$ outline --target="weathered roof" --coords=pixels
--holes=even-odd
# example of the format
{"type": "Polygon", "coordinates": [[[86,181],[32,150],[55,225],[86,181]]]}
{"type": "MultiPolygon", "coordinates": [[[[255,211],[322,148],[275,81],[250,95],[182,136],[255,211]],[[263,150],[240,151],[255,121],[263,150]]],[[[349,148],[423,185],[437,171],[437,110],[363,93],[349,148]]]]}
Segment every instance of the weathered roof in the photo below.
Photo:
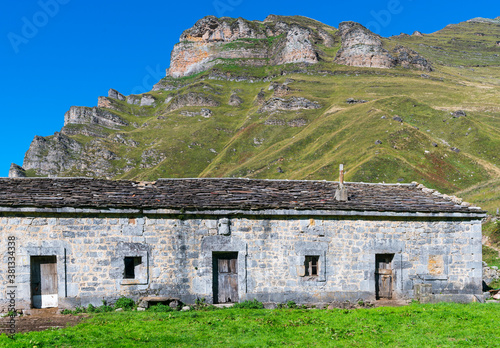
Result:
{"type": "Polygon", "coordinates": [[[212,210],[237,209],[241,210],[284,209],[309,210],[342,210],[394,212],[457,213],[485,213],[454,197],[443,195],[417,184],[380,184],[346,183],[349,201],[336,201],[334,197],[338,182],[317,181],[260,180],[242,179],[161,179],[153,183],[77,178],[0,178],[0,207],[29,207],[52,208],[68,207],[77,208],[130,208],[155,209],[212,210]]]}

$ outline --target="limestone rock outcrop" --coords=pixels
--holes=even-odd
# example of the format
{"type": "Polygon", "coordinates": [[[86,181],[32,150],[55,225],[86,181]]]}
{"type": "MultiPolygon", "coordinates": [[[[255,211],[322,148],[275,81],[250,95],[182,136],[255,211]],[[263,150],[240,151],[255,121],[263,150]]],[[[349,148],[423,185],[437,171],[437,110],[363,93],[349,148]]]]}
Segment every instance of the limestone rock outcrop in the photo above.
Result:
{"type": "Polygon", "coordinates": [[[97,106],[98,108],[102,108],[115,109],[114,107],[111,99],[107,97],[101,96],[98,97],[98,102],[97,106]]]}
{"type": "Polygon", "coordinates": [[[168,112],[174,111],[187,106],[196,106],[211,107],[215,107],[220,106],[220,103],[211,96],[201,93],[189,92],[189,93],[176,96],[176,97],[171,100],[167,108],[168,112]]]}
{"type": "Polygon", "coordinates": [[[336,62],[340,64],[351,66],[364,67],[389,68],[396,66],[396,60],[387,50],[383,48],[382,42],[379,36],[373,33],[359,23],[350,22],[343,22],[339,24],[339,30],[341,37],[342,48],[337,52],[336,62]]]}
{"type": "Polygon", "coordinates": [[[269,90],[273,90],[273,96],[278,97],[283,97],[289,94],[290,92],[290,88],[287,83],[279,84],[281,83],[274,82],[270,85],[269,90]]]}
{"type": "Polygon", "coordinates": [[[114,105],[116,103],[115,100],[121,101],[125,101],[127,99],[124,95],[113,89],[109,89],[108,93],[108,97],[106,97],[102,96],[98,97],[98,102],[97,107],[100,108],[106,108],[114,110],[115,110],[119,109],[114,105]]]}
{"type": "Polygon", "coordinates": [[[181,113],[180,114],[184,116],[191,117],[197,116],[201,116],[205,118],[210,118],[213,114],[213,113],[210,109],[202,108],[200,112],[196,112],[186,111],[187,110],[181,111],[181,113]]]}
{"type": "Polygon", "coordinates": [[[34,169],[37,175],[54,175],[68,170],[75,165],[77,156],[73,155],[82,153],[82,145],[71,138],[57,131],[54,136],[45,138],[40,136],[35,136],[28,151],[26,152],[23,164],[23,168],[26,170],[34,169]]]}
{"type": "Polygon", "coordinates": [[[26,172],[24,168],[14,163],[12,163],[10,167],[9,174],[9,178],[13,178],[26,177],[26,172]]]}
{"type": "Polygon", "coordinates": [[[91,141],[84,145],[60,132],[56,132],[53,136],[44,138],[36,135],[25,155],[22,169],[27,170],[33,170],[38,175],[56,176],[72,170],[77,170],[80,172],[92,177],[110,177],[116,174],[113,170],[111,161],[119,159],[114,153],[109,150],[97,139],[91,141]]]}
{"type": "Polygon", "coordinates": [[[260,113],[265,112],[270,112],[278,110],[290,111],[295,110],[299,110],[316,109],[321,108],[320,104],[301,97],[294,97],[287,99],[273,97],[264,103],[264,104],[259,110],[260,113]]]}
{"type": "Polygon", "coordinates": [[[180,38],[180,42],[176,44],[172,52],[170,67],[167,73],[173,77],[183,77],[207,70],[225,59],[235,59],[244,60],[244,64],[253,65],[297,63],[305,63],[314,64],[318,62],[318,53],[312,42],[323,42],[328,48],[333,45],[334,39],[328,32],[322,29],[316,32],[310,28],[294,23],[289,24],[281,20],[280,16],[269,16],[264,22],[248,21],[243,19],[219,18],[209,16],[201,19],[191,28],[185,31],[180,38]]]}
{"type": "Polygon", "coordinates": [[[431,65],[425,58],[415,51],[403,46],[399,45],[392,51],[396,59],[397,64],[398,64],[405,68],[413,68],[429,72],[433,70],[431,65]]]}
{"type": "Polygon", "coordinates": [[[108,93],[108,97],[111,98],[116,99],[121,101],[125,101],[126,99],[126,97],[124,95],[113,89],[109,89],[108,93]]]}
{"type": "Polygon", "coordinates": [[[335,61],[340,64],[359,67],[390,68],[400,65],[405,68],[412,68],[427,71],[432,71],[432,66],[425,58],[415,51],[400,45],[396,46],[391,52],[384,48],[380,36],[373,33],[359,23],[351,22],[342,22],[339,26],[342,48],[338,51],[335,61]]]}
{"type": "Polygon", "coordinates": [[[228,104],[231,106],[239,107],[243,102],[243,101],[236,93],[232,93],[229,100],[228,104]]]}
{"type": "Polygon", "coordinates": [[[150,106],[154,105],[155,101],[155,98],[151,95],[146,94],[144,95],[143,95],[140,102],[140,106],[150,106]]]}
{"type": "Polygon", "coordinates": [[[142,99],[134,95],[130,95],[126,97],[126,101],[128,104],[135,105],[139,105],[142,99]]]}
{"type": "Polygon", "coordinates": [[[91,107],[86,107],[72,106],[69,111],[66,112],[64,118],[64,126],[71,124],[80,124],[89,125],[93,124],[102,126],[107,128],[114,129],[118,129],[123,126],[127,126],[129,124],[120,117],[110,112],[97,107],[89,108],[91,107]]]}

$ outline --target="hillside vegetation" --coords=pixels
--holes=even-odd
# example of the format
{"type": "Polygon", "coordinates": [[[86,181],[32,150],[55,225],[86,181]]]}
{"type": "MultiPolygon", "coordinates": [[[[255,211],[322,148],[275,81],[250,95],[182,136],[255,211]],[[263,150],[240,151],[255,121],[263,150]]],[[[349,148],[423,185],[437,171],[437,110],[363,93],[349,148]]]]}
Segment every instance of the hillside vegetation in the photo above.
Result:
{"type": "MultiPolygon", "coordinates": [[[[66,124],[61,133],[37,142],[38,150],[31,148],[30,163],[50,161],[56,148],[60,150],[64,143],[64,162],[74,164],[48,171],[39,166],[24,166],[29,176],[94,176],[120,179],[153,180],[162,177],[238,177],[280,179],[315,179],[336,180],[338,164],[345,164],[347,180],[369,182],[418,182],[442,192],[456,194],[492,212],[500,205],[500,24],[493,21],[474,21],[451,25],[436,33],[420,36],[403,35],[381,39],[384,48],[389,51],[401,45],[417,52],[433,66],[431,72],[398,66],[388,69],[339,65],[335,59],[343,43],[337,29],[300,17],[279,17],[286,21],[310,28],[315,33],[326,33],[334,39],[314,42],[318,55],[318,64],[297,63],[277,65],[249,64],[250,58],[219,58],[214,66],[203,72],[178,78],[164,77],[148,95],[154,99],[153,105],[141,106],[122,99],[108,98],[108,107],[101,107],[122,119],[127,125],[112,128],[96,124],[66,124]]],[[[284,36],[259,39],[240,39],[224,44],[227,50],[262,50],[277,44],[284,36]]]]}

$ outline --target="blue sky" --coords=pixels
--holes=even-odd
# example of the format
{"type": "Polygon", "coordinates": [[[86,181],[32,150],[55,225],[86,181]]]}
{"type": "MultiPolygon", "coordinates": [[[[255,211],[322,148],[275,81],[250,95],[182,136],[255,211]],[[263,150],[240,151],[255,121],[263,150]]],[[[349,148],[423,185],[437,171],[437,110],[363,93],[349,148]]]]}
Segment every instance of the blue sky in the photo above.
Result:
{"type": "Polygon", "coordinates": [[[107,95],[108,88],[114,88],[125,94],[146,92],[164,75],[169,65],[170,52],[183,30],[189,28],[200,18],[207,15],[239,17],[262,20],[269,14],[292,15],[303,15],[337,27],[339,22],[349,20],[357,21],[383,36],[395,35],[401,32],[411,33],[416,30],[429,33],[439,30],[448,24],[460,22],[475,17],[500,17],[500,4],[498,0],[469,2],[417,0],[299,1],[224,0],[186,1],[145,0],[139,1],[115,0],[5,0],[0,15],[0,97],[2,122],[0,141],[0,176],[7,176],[11,161],[22,165],[24,155],[35,135],[48,136],[61,129],[65,113],[72,105],[95,106],[99,95],[107,95]]]}

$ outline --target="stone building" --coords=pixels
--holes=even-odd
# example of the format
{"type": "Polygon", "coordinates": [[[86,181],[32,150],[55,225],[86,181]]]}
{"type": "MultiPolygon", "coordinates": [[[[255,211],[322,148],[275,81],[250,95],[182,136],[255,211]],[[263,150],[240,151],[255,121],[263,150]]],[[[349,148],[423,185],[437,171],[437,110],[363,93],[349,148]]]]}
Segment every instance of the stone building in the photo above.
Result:
{"type": "Polygon", "coordinates": [[[287,302],[324,304],[336,301],[374,300],[383,298],[408,299],[425,296],[434,301],[473,301],[482,299],[482,276],[481,219],[486,215],[480,209],[416,184],[380,184],[238,179],[161,179],[155,182],[114,181],[76,178],[0,178],[0,251],[2,263],[0,270],[0,305],[4,312],[14,296],[17,309],[48,307],[68,308],[101,304],[103,299],[111,303],[122,295],[138,299],[148,296],[177,298],[188,304],[204,297],[208,303],[222,303],[256,299],[263,302],[283,303],[287,302]]]}

